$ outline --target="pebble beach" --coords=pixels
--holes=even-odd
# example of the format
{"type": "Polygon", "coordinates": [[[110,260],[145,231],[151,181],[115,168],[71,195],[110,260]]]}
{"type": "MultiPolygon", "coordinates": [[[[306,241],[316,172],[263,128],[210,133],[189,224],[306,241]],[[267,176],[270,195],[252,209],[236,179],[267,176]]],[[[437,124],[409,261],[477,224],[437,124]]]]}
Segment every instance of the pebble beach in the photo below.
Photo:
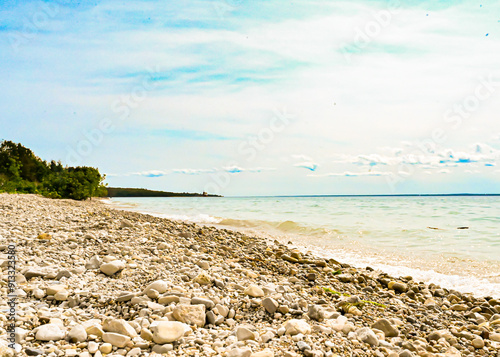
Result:
{"type": "Polygon", "coordinates": [[[417,281],[409,276],[392,276],[369,267],[355,268],[342,261],[342,256],[324,260],[291,244],[238,232],[165,219],[144,214],[113,209],[98,200],[85,201],[53,200],[34,195],[0,194],[0,265],[2,269],[0,311],[0,356],[100,357],[105,356],[219,356],[234,357],[311,356],[383,356],[398,357],[421,356],[500,356],[500,299],[476,296],[417,281]],[[10,312],[15,311],[15,334],[11,329],[10,312]],[[15,265],[15,284],[9,279],[15,265]]]}

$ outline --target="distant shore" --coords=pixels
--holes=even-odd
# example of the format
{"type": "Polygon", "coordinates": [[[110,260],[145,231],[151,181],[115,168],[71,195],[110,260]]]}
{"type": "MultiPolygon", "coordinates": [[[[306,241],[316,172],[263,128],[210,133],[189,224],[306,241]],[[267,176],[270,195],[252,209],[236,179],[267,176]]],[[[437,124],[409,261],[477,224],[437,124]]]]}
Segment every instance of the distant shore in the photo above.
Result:
{"type": "MultiPolygon", "coordinates": [[[[33,195],[0,194],[0,249],[5,263],[9,245],[15,245],[16,256],[17,334],[17,351],[19,355],[80,356],[148,356],[157,353],[173,356],[341,356],[496,356],[500,351],[500,299],[482,298],[415,281],[410,277],[393,277],[370,268],[360,269],[333,259],[324,259],[299,251],[296,247],[236,232],[174,221],[143,214],[112,209],[98,201],[52,200],[33,195]]],[[[4,325],[0,331],[0,356],[10,356],[8,329],[4,325]]],[[[2,264],[2,294],[7,295],[8,264],[2,264]]],[[[10,310],[6,299],[1,299],[0,309],[10,310]]]]}
{"type": "Polygon", "coordinates": [[[111,187],[107,187],[107,197],[164,197],[222,197],[222,196],[211,194],[205,192],[201,193],[191,193],[183,192],[183,193],[163,191],[158,191],[140,188],[131,188],[111,187]]]}

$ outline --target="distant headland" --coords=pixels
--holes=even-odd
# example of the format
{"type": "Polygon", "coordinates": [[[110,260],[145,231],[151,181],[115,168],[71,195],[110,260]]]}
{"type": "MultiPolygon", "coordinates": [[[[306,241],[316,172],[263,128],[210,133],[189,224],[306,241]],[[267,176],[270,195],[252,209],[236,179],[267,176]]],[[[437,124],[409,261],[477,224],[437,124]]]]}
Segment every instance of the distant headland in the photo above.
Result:
{"type": "Polygon", "coordinates": [[[223,197],[221,196],[212,194],[208,194],[205,192],[201,193],[181,193],[161,191],[150,190],[142,188],[129,188],[111,187],[107,187],[107,197],[223,197]]]}

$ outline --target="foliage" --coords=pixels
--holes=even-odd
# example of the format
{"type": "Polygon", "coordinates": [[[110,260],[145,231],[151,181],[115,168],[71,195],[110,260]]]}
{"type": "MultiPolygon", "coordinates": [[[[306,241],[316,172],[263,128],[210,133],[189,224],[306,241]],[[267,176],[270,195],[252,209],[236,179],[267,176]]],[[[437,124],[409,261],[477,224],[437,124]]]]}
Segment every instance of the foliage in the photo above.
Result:
{"type": "Polygon", "coordinates": [[[219,197],[221,196],[207,194],[189,193],[180,193],[160,191],[149,190],[141,188],[126,188],[108,187],[107,190],[108,197],[219,197]]]}
{"type": "Polygon", "coordinates": [[[47,197],[54,198],[67,198],[81,200],[97,196],[106,196],[107,192],[103,182],[105,176],[100,174],[98,169],[90,167],[63,167],[61,163],[53,161],[49,163],[40,159],[29,149],[19,144],[9,141],[2,141],[0,145],[0,192],[19,193],[32,193],[41,194],[47,197]]]}

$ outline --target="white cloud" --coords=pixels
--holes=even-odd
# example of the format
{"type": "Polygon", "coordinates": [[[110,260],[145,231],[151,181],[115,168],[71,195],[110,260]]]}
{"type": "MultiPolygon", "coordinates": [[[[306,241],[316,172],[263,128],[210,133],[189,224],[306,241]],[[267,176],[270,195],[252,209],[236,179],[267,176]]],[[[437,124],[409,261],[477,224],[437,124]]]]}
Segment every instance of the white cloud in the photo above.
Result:
{"type": "Polygon", "coordinates": [[[316,171],[319,165],[317,163],[311,162],[300,162],[302,163],[297,163],[293,165],[294,167],[303,168],[307,169],[311,171],[316,171]]]}

